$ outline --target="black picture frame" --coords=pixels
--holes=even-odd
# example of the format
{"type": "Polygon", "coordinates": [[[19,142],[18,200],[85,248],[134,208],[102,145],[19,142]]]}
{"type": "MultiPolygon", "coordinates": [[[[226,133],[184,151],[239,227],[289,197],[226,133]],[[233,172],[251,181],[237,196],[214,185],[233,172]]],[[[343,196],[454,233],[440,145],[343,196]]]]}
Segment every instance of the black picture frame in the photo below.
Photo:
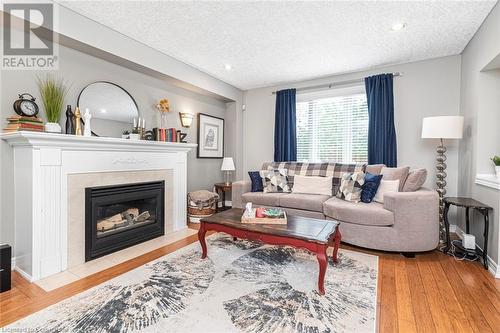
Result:
{"type": "Polygon", "coordinates": [[[223,159],[224,155],[224,118],[217,117],[210,115],[202,113],[198,113],[197,118],[197,144],[198,142],[197,151],[197,158],[223,159]],[[211,118],[215,122],[219,122],[219,130],[223,133],[219,134],[218,131],[216,134],[217,138],[217,142],[221,141],[220,148],[216,150],[216,153],[207,153],[207,149],[205,149],[205,144],[202,140],[202,135],[204,135],[204,131],[202,128],[204,125],[206,120],[210,120],[211,118]]]}

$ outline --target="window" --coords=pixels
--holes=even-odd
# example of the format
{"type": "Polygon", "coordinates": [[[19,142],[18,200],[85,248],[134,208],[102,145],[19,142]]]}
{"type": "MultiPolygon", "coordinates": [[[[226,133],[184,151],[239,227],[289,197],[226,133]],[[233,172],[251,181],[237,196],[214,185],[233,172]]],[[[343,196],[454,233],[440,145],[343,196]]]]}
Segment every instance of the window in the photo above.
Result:
{"type": "Polygon", "coordinates": [[[297,160],[304,162],[323,162],[330,161],[347,163],[360,162],[367,162],[368,156],[367,152],[368,132],[368,114],[366,94],[359,88],[345,91],[337,91],[336,95],[326,95],[311,94],[297,97],[297,160]]]}

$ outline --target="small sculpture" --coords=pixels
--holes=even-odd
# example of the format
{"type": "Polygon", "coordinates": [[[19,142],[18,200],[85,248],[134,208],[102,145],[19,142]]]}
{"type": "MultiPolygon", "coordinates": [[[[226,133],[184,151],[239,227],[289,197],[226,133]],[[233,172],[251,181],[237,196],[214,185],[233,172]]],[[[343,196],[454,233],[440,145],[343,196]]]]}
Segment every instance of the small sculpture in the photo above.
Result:
{"type": "Polygon", "coordinates": [[[66,134],[73,134],[75,133],[74,118],[74,114],[71,108],[71,105],[67,105],[66,114],[66,123],[65,128],[66,134]]]}
{"type": "Polygon", "coordinates": [[[84,133],[83,135],[88,137],[92,135],[91,127],[90,122],[92,116],[90,113],[88,108],[87,107],[83,116],[85,125],[84,126],[84,133]]]}
{"type": "Polygon", "coordinates": [[[82,136],[82,132],[81,117],[81,113],[79,107],[76,107],[74,114],[75,120],[75,135],[80,136],[82,136]]]}

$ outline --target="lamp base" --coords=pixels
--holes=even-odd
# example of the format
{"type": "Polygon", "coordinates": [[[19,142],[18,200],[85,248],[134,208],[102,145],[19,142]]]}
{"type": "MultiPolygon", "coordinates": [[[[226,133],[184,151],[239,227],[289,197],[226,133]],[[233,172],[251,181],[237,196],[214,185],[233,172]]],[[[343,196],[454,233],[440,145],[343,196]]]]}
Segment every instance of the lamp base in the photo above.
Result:
{"type": "Polygon", "coordinates": [[[446,153],[446,148],[443,143],[443,141],[441,138],[440,144],[437,148],[436,167],[436,179],[437,190],[439,197],[439,234],[440,242],[444,242],[446,238],[446,233],[444,223],[444,208],[445,210],[443,199],[447,192],[446,187],[447,183],[445,179],[447,175],[445,171],[447,167],[446,162],[445,164],[446,158],[445,151],[446,153]]]}

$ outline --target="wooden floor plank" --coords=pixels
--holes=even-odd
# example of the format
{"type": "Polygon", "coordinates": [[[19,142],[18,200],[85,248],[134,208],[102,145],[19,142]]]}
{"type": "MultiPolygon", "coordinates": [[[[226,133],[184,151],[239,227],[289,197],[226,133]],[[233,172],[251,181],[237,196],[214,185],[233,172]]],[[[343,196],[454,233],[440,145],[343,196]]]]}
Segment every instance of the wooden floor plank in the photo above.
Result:
{"type": "MultiPolygon", "coordinates": [[[[454,267],[461,263],[451,258],[448,260],[441,260],[440,263],[455,294],[460,302],[465,314],[467,314],[469,322],[474,331],[479,333],[488,332],[493,332],[486,319],[479,308],[478,305],[472,295],[474,291],[466,286],[460,276],[458,271],[454,267]]],[[[469,265],[473,263],[465,263],[469,265]]]]}
{"type": "Polygon", "coordinates": [[[441,260],[451,260],[447,255],[437,253],[439,254],[435,256],[432,256],[429,261],[429,267],[435,280],[438,284],[438,289],[442,299],[444,300],[444,305],[452,323],[455,332],[474,332],[474,330],[470,323],[469,315],[471,315],[463,309],[462,304],[459,300],[448,279],[447,275],[444,271],[441,265],[441,260]]]}
{"type": "Polygon", "coordinates": [[[417,325],[418,332],[436,332],[436,327],[434,323],[429,304],[418,268],[416,260],[412,259],[409,259],[405,262],[410,285],[412,286],[411,291],[411,299],[414,311],[414,314],[417,325]]]}
{"type": "Polygon", "coordinates": [[[405,264],[406,258],[402,257],[395,259],[395,276],[396,298],[398,325],[399,332],[418,332],[414,315],[413,305],[411,301],[411,290],[405,264]]]}
{"type": "Polygon", "coordinates": [[[380,269],[379,273],[381,286],[380,318],[379,327],[379,331],[385,333],[398,332],[398,316],[396,304],[397,300],[396,296],[395,275],[395,267],[394,262],[390,256],[386,257],[381,257],[379,260],[379,265],[380,269]]]}

